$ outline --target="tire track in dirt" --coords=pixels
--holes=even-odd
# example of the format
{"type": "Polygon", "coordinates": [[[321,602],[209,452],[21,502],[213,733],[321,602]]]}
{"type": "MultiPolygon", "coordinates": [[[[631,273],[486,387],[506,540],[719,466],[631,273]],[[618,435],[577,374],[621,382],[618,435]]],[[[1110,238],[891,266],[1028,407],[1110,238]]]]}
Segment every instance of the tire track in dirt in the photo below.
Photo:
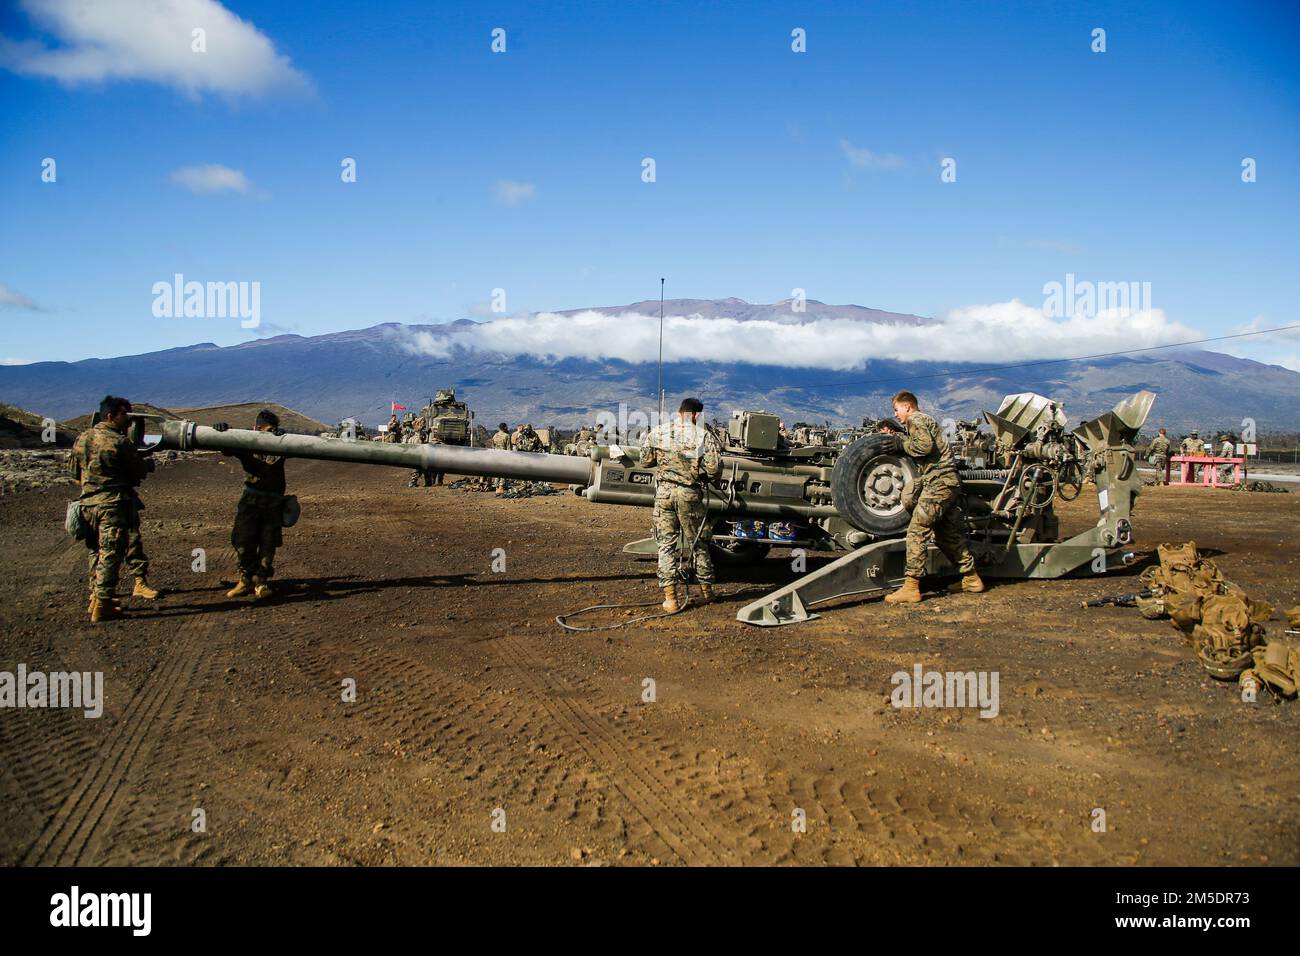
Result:
{"type": "Polygon", "coordinates": [[[174,632],[165,660],[150,673],[92,759],[88,763],[75,786],[24,856],[24,865],[78,865],[102,850],[123,802],[124,784],[135,776],[149,776],[148,759],[158,745],[157,737],[179,727],[179,714],[205,654],[207,641],[202,639],[214,628],[214,614],[200,612],[188,614],[174,632]]]}
{"type": "MultiPolygon", "coordinates": [[[[435,761],[503,806],[514,806],[517,799],[546,813],[558,813],[563,820],[583,822],[597,832],[623,839],[638,822],[624,819],[623,810],[604,801],[604,772],[566,765],[564,757],[581,753],[577,743],[556,727],[545,709],[487,680],[475,686],[391,648],[379,647],[375,642],[321,645],[313,635],[300,643],[293,639],[318,633],[305,625],[286,629],[283,637],[296,648],[290,662],[316,684],[336,687],[341,675],[358,677],[358,699],[349,712],[384,735],[403,752],[435,761]]],[[[663,856],[670,848],[654,840],[648,851],[663,856]]]]}
{"type": "MultiPolygon", "coordinates": [[[[11,792],[28,807],[31,824],[28,834],[38,833],[68,796],[88,762],[94,758],[97,747],[81,712],[62,708],[52,708],[38,711],[13,712],[0,721],[0,753],[4,754],[4,774],[12,781],[11,792]]],[[[31,592],[42,597],[62,598],[76,566],[84,566],[85,546],[63,540],[33,564],[46,570],[34,576],[29,585],[31,592]]],[[[56,656],[40,663],[39,669],[47,671],[85,669],[67,667],[66,662],[56,656]]],[[[14,847],[15,861],[22,858],[28,846],[14,847]]],[[[13,582],[22,589],[21,582],[13,582]]]]}
{"type": "Polygon", "coordinates": [[[534,689],[538,699],[556,721],[567,730],[593,763],[604,768],[612,781],[682,861],[690,865],[739,863],[738,854],[707,815],[701,814],[665,783],[662,763],[654,759],[652,749],[613,728],[592,703],[594,694],[569,685],[550,667],[533,657],[525,646],[514,637],[505,637],[490,645],[534,689]]]}

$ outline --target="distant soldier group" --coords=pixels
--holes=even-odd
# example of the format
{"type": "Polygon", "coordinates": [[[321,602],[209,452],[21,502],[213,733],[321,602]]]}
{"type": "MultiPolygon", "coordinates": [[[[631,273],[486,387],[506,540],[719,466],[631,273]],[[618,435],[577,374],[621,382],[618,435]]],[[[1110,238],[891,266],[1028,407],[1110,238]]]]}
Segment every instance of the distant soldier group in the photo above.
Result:
{"type": "MultiPolygon", "coordinates": [[[[1165,473],[1173,446],[1167,435],[1167,429],[1162,427],[1147,448],[1147,460],[1157,470],[1161,483],[1165,481],[1165,473]]],[[[1178,454],[1188,457],[1216,457],[1213,443],[1200,438],[1198,429],[1192,429],[1178,446],[1178,454]]],[[[1224,458],[1237,457],[1238,451],[1232,434],[1224,433],[1219,435],[1220,444],[1217,457],[1224,458]]],[[[1234,466],[1230,464],[1220,464],[1219,470],[1220,481],[1228,482],[1232,481],[1234,466]]],[[[1189,465],[1191,482],[1199,481],[1205,465],[1189,465]]]]}

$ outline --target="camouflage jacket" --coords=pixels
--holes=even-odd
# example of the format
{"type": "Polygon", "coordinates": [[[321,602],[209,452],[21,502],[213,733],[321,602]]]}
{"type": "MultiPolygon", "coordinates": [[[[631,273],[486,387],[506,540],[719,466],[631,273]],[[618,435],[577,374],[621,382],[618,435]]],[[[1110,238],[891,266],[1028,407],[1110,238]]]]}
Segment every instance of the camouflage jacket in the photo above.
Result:
{"type": "Polygon", "coordinates": [[[658,481],[686,486],[702,486],[706,481],[718,478],[722,471],[721,448],[715,436],[701,425],[675,420],[660,424],[646,433],[640,445],[640,464],[644,467],[657,467],[658,481]]]}
{"type": "Polygon", "coordinates": [[[1151,441],[1148,450],[1148,459],[1159,457],[1167,457],[1170,451],[1171,443],[1167,437],[1158,436],[1151,441]]]}
{"type": "Polygon", "coordinates": [[[69,471],[80,483],[82,491],[78,501],[85,505],[100,505],[115,504],[134,498],[134,489],[148,473],[148,463],[125,434],[104,421],[81,433],[74,443],[69,460],[69,471]]]}
{"type": "Polygon", "coordinates": [[[241,451],[230,453],[239,460],[245,472],[245,483],[247,487],[260,492],[284,495],[286,488],[284,457],[258,454],[251,452],[241,451]]]}
{"type": "Polygon", "coordinates": [[[527,452],[540,452],[542,449],[542,444],[539,437],[535,434],[531,435],[521,434],[517,438],[515,444],[515,450],[527,452]]]}
{"type": "Polygon", "coordinates": [[[509,433],[498,430],[492,435],[491,442],[493,448],[500,450],[509,450],[511,446],[511,439],[509,433]]]}
{"type": "Polygon", "coordinates": [[[956,477],[956,468],[953,454],[944,437],[941,428],[933,418],[919,411],[913,411],[906,424],[907,432],[902,441],[903,450],[916,461],[918,468],[918,480],[926,482],[948,476],[956,477]]]}
{"type": "Polygon", "coordinates": [[[1193,438],[1187,437],[1182,442],[1180,447],[1182,455],[1197,456],[1204,456],[1206,452],[1205,444],[1198,438],[1193,438]]]}

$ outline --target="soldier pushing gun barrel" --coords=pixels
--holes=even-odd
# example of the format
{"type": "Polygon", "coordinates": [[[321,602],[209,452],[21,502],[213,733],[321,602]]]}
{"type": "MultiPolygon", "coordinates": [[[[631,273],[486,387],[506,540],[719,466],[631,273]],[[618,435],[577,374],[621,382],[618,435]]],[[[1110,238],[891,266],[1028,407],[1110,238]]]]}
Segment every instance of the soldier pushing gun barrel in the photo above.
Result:
{"type": "MultiPolygon", "coordinates": [[[[282,456],[264,455],[249,451],[223,449],[222,454],[238,458],[245,472],[245,486],[238,503],[231,541],[239,562],[239,581],[225,594],[232,599],[252,592],[257,599],[271,597],[270,579],[274,576],[274,553],[283,541],[281,528],[285,525],[286,493],[285,460],[282,456]]],[[[278,416],[263,408],[256,417],[254,430],[281,435],[278,416]]],[[[212,427],[219,432],[227,431],[229,424],[217,423],[212,427]]]]}

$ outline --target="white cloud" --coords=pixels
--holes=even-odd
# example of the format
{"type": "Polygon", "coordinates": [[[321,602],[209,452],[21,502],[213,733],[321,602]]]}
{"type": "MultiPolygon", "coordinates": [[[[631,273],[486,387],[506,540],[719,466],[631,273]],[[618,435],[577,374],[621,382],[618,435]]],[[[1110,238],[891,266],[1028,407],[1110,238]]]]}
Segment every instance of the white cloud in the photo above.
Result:
{"type": "MultiPolygon", "coordinates": [[[[844,370],[861,367],[867,360],[970,362],[992,364],[1070,357],[1180,342],[1199,337],[1196,331],[1168,320],[1160,309],[1131,313],[1111,310],[1092,317],[1049,318],[1042,311],[1017,301],[971,306],[955,310],[941,321],[921,326],[878,324],[845,319],[824,319],[800,323],[675,315],[665,319],[664,350],[665,361],[714,361],[844,370]]],[[[407,345],[414,351],[445,358],[458,348],[510,356],[526,355],[547,359],[616,359],[636,363],[656,361],[659,341],[658,317],[628,313],[611,315],[588,311],[570,315],[547,313],[501,318],[444,336],[419,333],[411,335],[407,345]]]]}
{"type": "Polygon", "coordinates": [[[172,181],[196,193],[207,193],[225,191],[232,191],[247,195],[252,185],[242,171],[216,164],[185,167],[175,170],[171,175],[172,181]]]}
{"type": "Polygon", "coordinates": [[[0,36],[0,66],[23,75],[51,78],[68,85],[115,80],[142,80],[174,86],[193,97],[205,92],[233,96],[252,96],[275,92],[305,93],[311,90],[310,80],[293,66],[266,35],[213,0],[22,0],[22,6],[36,25],[57,39],[58,45],[52,47],[37,39],[16,40],[0,36]],[[194,29],[205,30],[206,52],[195,52],[192,46],[194,29]]]}
{"type": "Polygon", "coordinates": [[[32,364],[37,360],[24,358],[0,358],[0,366],[16,366],[32,364]]]}
{"type": "Polygon", "coordinates": [[[526,201],[536,199],[536,186],[531,183],[503,180],[497,180],[495,187],[495,194],[498,202],[509,207],[515,207],[526,201]]]}
{"type": "Polygon", "coordinates": [[[40,307],[30,298],[0,283],[0,306],[9,306],[34,311],[41,311],[40,307]]]}
{"type": "Polygon", "coordinates": [[[896,169],[905,165],[902,157],[892,154],[878,154],[866,147],[855,147],[846,139],[840,139],[840,147],[850,164],[858,168],[881,169],[896,169]]]}

